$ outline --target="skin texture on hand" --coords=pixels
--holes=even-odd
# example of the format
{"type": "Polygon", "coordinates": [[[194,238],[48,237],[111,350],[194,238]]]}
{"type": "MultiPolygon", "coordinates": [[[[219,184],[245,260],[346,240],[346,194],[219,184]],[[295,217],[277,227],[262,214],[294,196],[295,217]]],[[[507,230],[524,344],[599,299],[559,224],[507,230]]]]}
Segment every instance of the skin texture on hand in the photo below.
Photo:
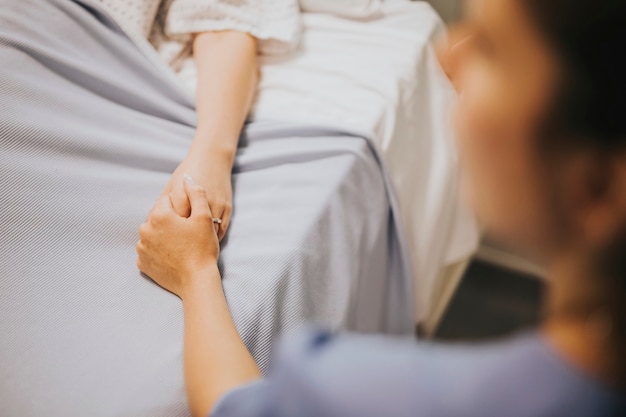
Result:
{"type": "Polygon", "coordinates": [[[219,246],[216,233],[213,228],[212,214],[209,207],[206,192],[204,188],[194,183],[187,177],[183,183],[184,196],[191,203],[191,210],[187,218],[176,213],[169,195],[163,195],[158,200],[145,223],[140,226],[139,233],[140,239],[136,248],[139,256],[137,265],[141,271],[145,273],[161,286],[171,292],[181,297],[186,289],[195,285],[192,281],[199,271],[207,270],[216,265],[219,252],[219,246]]]}
{"type": "Polygon", "coordinates": [[[178,215],[188,217],[191,211],[191,206],[183,186],[183,175],[187,174],[194,178],[197,184],[201,185],[206,191],[209,206],[213,217],[221,219],[222,223],[213,225],[220,241],[222,240],[228,228],[232,211],[232,196],[231,173],[232,164],[226,156],[220,154],[208,156],[202,160],[196,157],[198,153],[187,157],[175,171],[163,191],[162,196],[169,195],[173,208],[178,215]]]}
{"type": "Polygon", "coordinates": [[[226,392],[260,377],[260,371],[242,341],[232,319],[224,294],[217,262],[219,247],[217,236],[212,226],[212,217],[205,189],[185,175],[183,189],[191,207],[188,217],[177,215],[168,194],[160,198],[146,221],[140,228],[140,238],[137,247],[139,269],[153,279],[157,284],[180,297],[183,302],[185,334],[184,345],[184,363],[186,388],[190,406],[193,416],[207,416],[216,403],[226,392]]]}

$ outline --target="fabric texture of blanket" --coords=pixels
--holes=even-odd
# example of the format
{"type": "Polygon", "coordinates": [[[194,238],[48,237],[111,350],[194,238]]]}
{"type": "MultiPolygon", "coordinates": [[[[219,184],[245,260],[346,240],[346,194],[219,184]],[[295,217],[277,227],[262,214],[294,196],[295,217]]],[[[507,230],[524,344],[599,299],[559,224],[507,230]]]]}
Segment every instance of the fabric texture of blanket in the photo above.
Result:
{"type": "MultiPolygon", "coordinates": [[[[125,36],[96,5],[86,1],[54,0],[2,0],[0,10],[0,292],[0,402],[3,416],[188,416],[182,376],[182,310],[180,300],[141,275],[135,267],[137,230],[177,164],[182,160],[193,136],[196,116],[192,103],[166,65],[125,36]]],[[[375,150],[366,139],[318,127],[296,126],[255,122],[244,129],[234,171],[234,216],[220,259],[226,296],[240,334],[262,369],[267,370],[275,338],[309,320],[331,328],[370,332],[406,333],[412,331],[413,287],[387,178],[375,150]]]]}

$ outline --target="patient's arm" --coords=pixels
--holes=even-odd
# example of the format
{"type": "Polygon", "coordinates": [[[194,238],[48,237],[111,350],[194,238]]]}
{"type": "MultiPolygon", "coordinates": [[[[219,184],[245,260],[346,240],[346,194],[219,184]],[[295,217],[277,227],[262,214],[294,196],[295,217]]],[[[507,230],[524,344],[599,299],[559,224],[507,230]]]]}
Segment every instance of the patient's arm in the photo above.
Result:
{"type": "Polygon", "coordinates": [[[191,410],[194,417],[207,416],[217,400],[228,391],[260,377],[260,373],[253,359],[242,342],[232,319],[224,296],[220,274],[216,264],[220,245],[212,226],[212,218],[205,189],[186,178],[183,188],[191,204],[191,212],[188,218],[179,216],[174,210],[168,195],[162,196],[157,202],[147,221],[140,227],[140,240],[137,245],[138,267],[160,285],[179,296],[183,300],[184,318],[184,361],[186,388],[191,410]]]}
{"type": "Polygon", "coordinates": [[[188,215],[190,207],[182,186],[182,174],[187,171],[198,183],[206,188],[213,215],[222,219],[221,227],[217,228],[220,241],[228,227],[232,210],[232,198],[231,171],[241,129],[248,113],[258,80],[257,50],[256,39],[249,34],[233,31],[199,33],[195,36],[193,44],[193,55],[197,67],[198,83],[196,94],[196,105],[198,117],[198,124],[196,134],[187,156],[174,173],[163,194],[172,193],[172,202],[177,213],[181,215],[188,215]]]}

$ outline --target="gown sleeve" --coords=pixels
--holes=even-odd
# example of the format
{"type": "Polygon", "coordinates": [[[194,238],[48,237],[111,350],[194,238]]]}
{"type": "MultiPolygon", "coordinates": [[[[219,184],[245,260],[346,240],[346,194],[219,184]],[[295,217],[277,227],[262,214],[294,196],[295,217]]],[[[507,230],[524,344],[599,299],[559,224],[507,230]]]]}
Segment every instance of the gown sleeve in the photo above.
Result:
{"type": "Polygon", "coordinates": [[[298,41],[301,29],[300,22],[300,12],[297,0],[171,0],[165,23],[165,34],[169,37],[184,42],[188,41],[193,33],[212,31],[234,30],[248,33],[258,39],[260,54],[277,54],[289,52],[294,49],[298,41]]]}

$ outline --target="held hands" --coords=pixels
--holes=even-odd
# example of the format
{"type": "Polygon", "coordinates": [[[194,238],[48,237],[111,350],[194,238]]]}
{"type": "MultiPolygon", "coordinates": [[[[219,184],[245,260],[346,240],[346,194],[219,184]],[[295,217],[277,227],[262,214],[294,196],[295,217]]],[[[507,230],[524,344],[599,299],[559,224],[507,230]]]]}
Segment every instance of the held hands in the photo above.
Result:
{"type": "Polygon", "coordinates": [[[191,210],[190,202],[184,188],[183,174],[187,173],[201,186],[205,188],[209,206],[214,218],[221,218],[221,224],[214,223],[215,230],[220,241],[225,235],[229,225],[232,212],[232,194],[231,175],[232,163],[217,153],[212,156],[203,159],[193,156],[188,156],[174,172],[170,180],[163,191],[162,195],[169,195],[174,210],[179,216],[188,217],[191,210]]]}
{"type": "Polygon", "coordinates": [[[188,217],[181,216],[176,212],[170,195],[162,195],[156,203],[145,223],[140,226],[139,233],[140,239],[136,246],[138,255],[137,266],[143,272],[164,288],[182,298],[186,291],[198,284],[198,280],[204,277],[203,272],[216,270],[219,251],[219,245],[206,192],[204,188],[196,184],[189,176],[185,175],[181,187],[190,205],[190,213],[188,217]]]}

